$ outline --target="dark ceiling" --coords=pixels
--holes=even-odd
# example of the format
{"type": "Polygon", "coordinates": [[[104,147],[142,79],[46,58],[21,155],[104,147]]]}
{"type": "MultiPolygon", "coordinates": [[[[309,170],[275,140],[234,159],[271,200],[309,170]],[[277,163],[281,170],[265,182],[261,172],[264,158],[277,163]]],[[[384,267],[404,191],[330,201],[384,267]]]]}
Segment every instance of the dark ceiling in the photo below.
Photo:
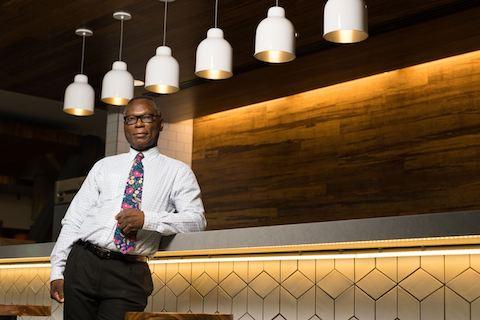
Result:
{"type": "MultiPolygon", "coordinates": [[[[124,56],[130,71],[136,78],[143,79],[146,63],[161,42],[163,18],[163,3],[156,0],[77,0],[73,1],[57,0],[7,0],[0,3],[2,32],[0,33],[1,89],[62,101],[65,88],[79,71],[81,52],[81,39],[74,34],[75,28],[84,26],[93,29],[95,35],[87,40],[87,55],[85,71],[95,89],[98,98],[101,89],[100,85],[104,74],[109,70],[118,53],[119,22],[112,18],[112,12],[119,10],[132,12],[133,18],[125,24],[124,56]]],[[[172,47],[174,55],[180,63],[180,78],[183,90],[208,84],[194,76],[194,70],[196,45],[205,37],[207,29],[212,26],[214,0],[177,0],[169,5],[167,45],[172,47]]],[[[234,78],[226,81],[234,84],[238,76],[259,69],[272,67],[256,61],[253,57],[254,36],[256,25],[265,17],[268,7],[274,4],[274,0],[220,0],[219,26],[224,29],[226,38],[234,47],[234,78]]],[[[367,42],[385,33],[480,6],[480,0],[367,0],[369,11],[369,25],[371,37],[367,42]]],[[[299,35],[297,42],[298,58],[339,47],[322,40],[324,0],[280,0],[280,5],[286,8],[287,16],[294,24],[299,35]]],[[[186,103],[195,109],[197,101],[203,97],[196,93],[177,93],[178,97],[165,98],[169,105],[186,103]]],[[[229,91],[218,91],[217,95],[229,95],[229,91]]],[[[206,114],[197,109],[192,115],[206,114]]],[[[243,105],[243,101],[236,101],[236,105],[243,105]]],[[[178,114],[171,119],[182,117],[178,114]]],[[[143,88],[136,92],[143,93],[143,88]]]]}

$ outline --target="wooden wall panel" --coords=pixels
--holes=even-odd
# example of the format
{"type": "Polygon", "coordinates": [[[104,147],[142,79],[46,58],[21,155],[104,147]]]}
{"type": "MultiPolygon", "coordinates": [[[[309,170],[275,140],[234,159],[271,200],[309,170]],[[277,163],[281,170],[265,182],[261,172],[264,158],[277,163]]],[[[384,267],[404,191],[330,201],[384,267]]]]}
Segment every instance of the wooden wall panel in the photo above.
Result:
{"type": "Polygon", "coordinates": [[[227,228],[432,212],[480,208],[480,51],[478,51],[377,75],[266,102],[235,109],[195,119],[193,166],[202,189],[210,229],[227,228]]]}

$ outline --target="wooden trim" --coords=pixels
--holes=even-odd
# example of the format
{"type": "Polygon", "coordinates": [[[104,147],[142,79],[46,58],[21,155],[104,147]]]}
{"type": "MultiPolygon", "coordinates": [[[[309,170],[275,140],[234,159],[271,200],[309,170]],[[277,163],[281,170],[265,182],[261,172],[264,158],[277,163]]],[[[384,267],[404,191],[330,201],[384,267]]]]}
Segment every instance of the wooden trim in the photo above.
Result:
{"type": "Polygon", "coordinates": [[[147,319],[154,320],[233,320],[233,315],[229,314],[208,314],[200,313],[202,314],[188,313],[177,313],[165,312],[157,313],[135,312],[128,312],[125,317],[125,320],[142,320],[147,319]]]}
{"type": "Polygon", "coordinates": [[[51,316],[51,306],[29,305],[0,305],[0,316],[51,316]]]}

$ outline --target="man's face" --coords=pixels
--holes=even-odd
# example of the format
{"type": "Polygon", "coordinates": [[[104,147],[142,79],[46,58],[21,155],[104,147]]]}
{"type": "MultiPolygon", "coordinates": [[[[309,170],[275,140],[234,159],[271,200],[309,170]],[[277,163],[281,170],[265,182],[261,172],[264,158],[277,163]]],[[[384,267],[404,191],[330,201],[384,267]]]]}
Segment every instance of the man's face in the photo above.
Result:
{"type": "Polygon", "coordinates": [[[134,116],[146,116],[144,120],[152,120],[153,115],[153,121],[149,123],[142,122],[143,119],[135,118],[135,124],[130,124],[124,123],[124,130],[126,138],[132,148],[139,151],[146,150],[157,145],[159,134],[163,126],[161,116],[157,114],[157,112],[153,104],[148,100],[144,99],[140,99],[134,101],[126,107],[124,116],[128,119],[129,116],[133,120],[134,116]]]}

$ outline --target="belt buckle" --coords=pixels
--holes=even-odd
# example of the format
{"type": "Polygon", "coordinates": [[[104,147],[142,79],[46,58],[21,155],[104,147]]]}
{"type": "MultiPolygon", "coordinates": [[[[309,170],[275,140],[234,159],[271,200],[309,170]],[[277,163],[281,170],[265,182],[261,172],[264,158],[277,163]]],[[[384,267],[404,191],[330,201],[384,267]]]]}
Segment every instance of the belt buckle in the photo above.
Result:
{"type": "Polygon", "coordinates": [[[112,257],[111,253],[110,251],[97,246],[96,245],[96,250],[101,258],[106,259],[111,259],[112,257]]]}
{"type": "Polygon", "coordinates": [[[111,252],[109,251],[103,251],[103,252],[105,259],[111,259],[111,252]]]}

